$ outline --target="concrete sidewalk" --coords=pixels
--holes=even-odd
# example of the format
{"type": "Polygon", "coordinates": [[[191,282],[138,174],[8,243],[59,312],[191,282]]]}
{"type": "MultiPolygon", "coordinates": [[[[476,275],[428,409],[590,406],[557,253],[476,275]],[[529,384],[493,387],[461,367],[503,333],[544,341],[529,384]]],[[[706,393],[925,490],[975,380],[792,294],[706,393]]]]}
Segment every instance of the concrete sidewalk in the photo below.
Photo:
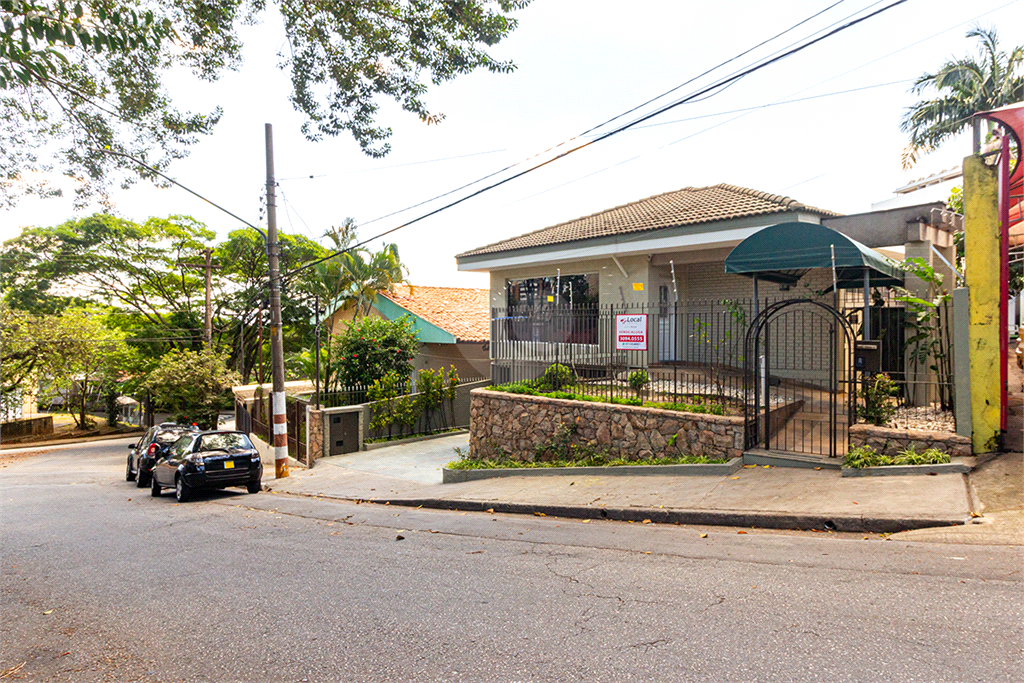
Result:
{"type": "Polygon", "coordinates": [[[439,467],[456,456],[451,448],[466,439],[464,435],[320,460],[312,470],[298,472],[281,481],[266,477],[263,483],[273,492],[411,506],[467,510],[488,510],[571,517],[772,528],[888,532],[970,523],[979,511],[963,475],[842,478],[840,471],[753,467],[743,468],[731,476],[537,476],[488,479],[455,484],[441,484],[439,467]]]}

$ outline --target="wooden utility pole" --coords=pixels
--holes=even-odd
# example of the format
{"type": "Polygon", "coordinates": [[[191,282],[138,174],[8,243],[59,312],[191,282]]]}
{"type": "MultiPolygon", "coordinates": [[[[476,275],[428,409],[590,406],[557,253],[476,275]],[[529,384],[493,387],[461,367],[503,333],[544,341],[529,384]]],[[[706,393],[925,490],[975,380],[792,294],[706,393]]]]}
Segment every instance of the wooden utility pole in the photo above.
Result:
{"type": "Polygon", "coordinates": [[[279,261],[280,249],[277,237],[275,193],[276,186],[274,169],[272,125],[267,122],[265,130],[266,168],[267,230],[267,247],[269,274],[269,287],[271,336],[273,439],[276,478],[289,477],[287,424],[284,376],[283,339],[281,301],[281,287],[279,261]]]}
{"type": "Polygon", "coordinates": [[[211,349],[212,343],[212,271],[221,267],[212,265],[212,248],[204,248],[205,259],[204,263],[183,263],[182,266],[192,268],[203,269],[205,272],[205,322],[204,341],[207,349],[211,349]]]}

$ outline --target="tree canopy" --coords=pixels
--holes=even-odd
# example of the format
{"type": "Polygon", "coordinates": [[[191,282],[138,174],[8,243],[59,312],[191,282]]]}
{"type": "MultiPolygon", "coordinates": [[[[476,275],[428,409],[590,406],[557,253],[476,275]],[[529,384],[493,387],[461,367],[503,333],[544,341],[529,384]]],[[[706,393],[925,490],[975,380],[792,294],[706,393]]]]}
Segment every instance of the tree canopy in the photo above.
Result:
{"type": "Polygon", "coordinates": [[[494,59],[486,50],[513,32],[518,22],[509,13],[526,6],[530,0],[442,0],[338,2],[334,0],[223,0],[214,3],[189,0],[0,0],[0,112],[6,124],[0,132],[0,206],[11,205],[26,194],[57,194],[44,175],[55,168],[76,181],[76,204],[81,207],[94,201],[109,202],[108,192],[114,182],[126,187],[140,177],[162,181],[121,154],[132,156],[160,170],[187,153],[190,146],[213,129],[223,113],[218,105],[200,113],[177,110],[163,80],[171,69],[188,68],[199,80],[214,81],[226,71],[238,69],[243,59],[239,27],[262,21],[274,12],[284,24],[288,46],[277,55],[291,82],[291,104],[306,118],[301,130],[310,141],[349,132],[368,156],[379,157],[388,153],[391,129],[376,122],[381,99],[390,99],[428,124],[441,122],[443,114],[430,110],[424,99],[429,84],[436,85],[480,68],[503,74],[514,69],[512,62],[494,59]]]}

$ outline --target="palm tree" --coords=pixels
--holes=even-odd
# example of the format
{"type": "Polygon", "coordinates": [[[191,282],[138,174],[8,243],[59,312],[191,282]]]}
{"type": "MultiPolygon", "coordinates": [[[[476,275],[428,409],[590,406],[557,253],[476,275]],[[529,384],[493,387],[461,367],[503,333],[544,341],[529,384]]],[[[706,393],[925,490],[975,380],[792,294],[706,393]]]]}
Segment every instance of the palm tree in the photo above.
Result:
{"type": "Polygon", "coordinates": [[[355,307],[355,316],[367,315],[380,292],[394,292],[396,284],[406,283],[406,270],[399,257],[397,244],[385,244],[380,251],[371,253],[361,250],[344,253],[341,258],[342,267],[348,278],[348,284],[342,294],[344,303],[355,307]]]}
{"type": "Polygon", "coordinates": [[[978,58],[966,57],[947,61],[936,73],[925,73],[914,82],[910,92],[918,94],[929,88],[939,91],[940,97],[921,101],[908,108],[901,122],[901,131],[910,134],[910,141],[903,151],[901,158],[904,169],[909,169],[915,164],[921,154],[933,151],[943,142],[971,126],[974,114],[1024,100],[1024,74],[1019,74],[1024,58],[1024,46],[1016,47],[1008,53],[1000,50],[996,30],[975,27],[967,32],[967,38],[979,38],[980,48],[978,58]]]}

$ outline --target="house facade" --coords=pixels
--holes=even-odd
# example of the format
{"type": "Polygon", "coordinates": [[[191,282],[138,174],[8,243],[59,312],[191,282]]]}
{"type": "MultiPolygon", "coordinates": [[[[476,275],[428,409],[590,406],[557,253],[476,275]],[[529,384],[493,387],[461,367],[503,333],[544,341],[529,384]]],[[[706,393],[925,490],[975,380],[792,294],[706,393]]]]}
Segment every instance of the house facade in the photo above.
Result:
{"type": "MultiPolygon", "coordinates": [[[[419,370],[455,367],[464,380],[490,377],[489,340],[489,292],[485,289],[396,285],[393,292],[379,292],[369,315],[389,320],[410,317],[419,342],[418,352],[413,360],[413,379],[419,370]]],[[[325,327],[333,333],[340,333],[354,317],[354,308],[328,309],[325,327]]]]}

